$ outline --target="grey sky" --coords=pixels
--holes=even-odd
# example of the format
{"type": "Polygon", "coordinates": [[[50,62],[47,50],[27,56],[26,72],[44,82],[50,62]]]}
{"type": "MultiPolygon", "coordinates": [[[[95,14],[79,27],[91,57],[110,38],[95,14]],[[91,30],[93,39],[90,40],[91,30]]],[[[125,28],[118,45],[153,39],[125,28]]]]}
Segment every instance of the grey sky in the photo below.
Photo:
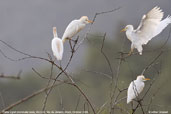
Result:
{"type": "MultiPolygon", "coordinates": [[[[151,9],[156,5],[161,7],[165,13],[165,17],[171,13],[171,0],[0,0],[0,38],[8,43],[14,47],[20,50],[34,55],[46,57],[46,52],[51,53],[51,39],[53,38],[52,31],[52,27],[55,26],[57,27],[58,35],[61,37],[67,25],[74,19],[79,18],[84,15],[87,15],[91,20],[95,13],[105,11],[111,10],[121,6],[122,8],[116,12],[108,14],[100,15],[96,20],[96,21],[92,27],[91,33],[98,32],[103,32],[101,33],[107,32],[107,35],[111,38],[122,28],[120,24],[122,23],[129,24],[133,24],[135,27],[138,26],[141,16],[151,9]]],[[[10,74],[17,73],[20,69],[29,70],[33,66],[46,66],[47,63],[35,62],[32,61],[14,62],[7,60],[0,54],[0,73],[10,74]]],[[[8,49],[4,45],[0,44],[0,49],[4,51],[7,55],[13,58],[18,58],[22,56],[8,49]]],[[[83,48],[81,48],[76,57],[78,59],[75,59],[76,63],[71,63],[74,65],[79,64],[80,60],[81,62],[80,56],[83,57],[83,53],[79,54],[83,48]]],[[[83,31],[78,34],[83,36],[87,28],[83,31]]],[[[67,56],[66,52],[68,51],[65,44],[65,49],[64,56],[66,55],[67,56]]],[[[66,57],[64,57],[64,62],[65,60],[66,57]]]]}

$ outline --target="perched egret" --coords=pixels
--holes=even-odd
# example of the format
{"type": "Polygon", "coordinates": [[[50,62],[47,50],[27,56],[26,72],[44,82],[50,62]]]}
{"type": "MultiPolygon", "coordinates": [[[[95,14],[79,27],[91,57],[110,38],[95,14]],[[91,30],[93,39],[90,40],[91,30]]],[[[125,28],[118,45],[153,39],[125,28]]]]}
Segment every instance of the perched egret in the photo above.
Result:
{"type": "Polygon", "coordinates": [[[67,27],[64,33],[62,39],[64,43],[67,39],[70,39],[74,36],[86,26],[86,24],[91,23],[93,23],[93,21],[89,20],[87,16],[83,16],[78,20],[74,20],[71,22],[70,23],[67,27]]]}
{"type": "Polygon", "coordinates": [[[127,25],[123,30],[122,28],[121,32],[126,31],[126,35],[128,39],[132,42],[131,47],[131,51],[129,53],[130,56],[134,48],[136,48],[141,56],[142,54],[142,49],[143,51],[142,45],[146,45],[152,38],[156,36],[160,33],[161,33],[163,29],[167,27],[167,25],[171,23],[171,16],[168,15],[165,19],[162,20],[164,14],[160,8],[156,6],[157,7],[155,7],[145,15],[143,15],[142,19],[137,29],[135,31],[133,25],[127,25]]]}
{"type": "Polygon", "coordinates": [[[57,32],[56,27],[53,27],[53,32],[54,38],[53,38],[51,43],[53,55],[55,56],[57,60],[62,60],[63,52],[63,44],[62,39],[61,39],[57,36],[57,32]]]}
{"type": "Polygon", "coordinates": [[[145,86],[144,81],[151,80],[148,78],[146,78],[142,75],[138,76],[137,75],[137,79],[131,82],[128,88],[127,95],[127,105],[129,103],[139,95],[143,90],[144,86],[145,86]]]}

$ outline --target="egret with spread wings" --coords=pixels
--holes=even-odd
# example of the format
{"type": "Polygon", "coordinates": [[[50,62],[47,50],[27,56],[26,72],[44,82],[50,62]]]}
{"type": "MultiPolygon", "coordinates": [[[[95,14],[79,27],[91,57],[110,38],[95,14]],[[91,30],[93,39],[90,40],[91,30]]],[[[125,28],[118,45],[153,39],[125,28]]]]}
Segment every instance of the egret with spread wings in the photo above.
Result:
{"type": "Polygon", "coordinates": [[[150,40],[162,32],[171,22],[171,16],[167,16],[166,18],[162,20],[164,14],[160,8],[156,6],[157,7],[155,7],[145,15],[143,15],[142,19],[140,23],[140,24],[136,30],[135,31],[133,25],[127,25],[123,30],[122,28],[121,32],[126,31],[126,35],[128,39],[132,42],[131,47],[131,51],[129,53],[130,56],[132,53],[134,48],[136,48],[141,56],[143,50],[142,45],[146,45],[150,40]]]}
{"type": "Polygon", "coordinates": [[[86,26],[86,24],[90,23],[94,23],[90,20],[89,20],[87,16],[82,16],[80,19],[71,21],[69,25],[67,27],[64,33],[62,39],[64,43],[67,39],[71,39],[73,37],[86,26]]]}
{"type": "Polygon", "coordinates": [[[51,43],[53,55],[55,56],[57,60],[62,60],[63,54],[63,44],[62,39],[61,39],[57,36],[57,32],[56,27],[53,27],[53,32],[54,38],[53,38],[51,43]]]}

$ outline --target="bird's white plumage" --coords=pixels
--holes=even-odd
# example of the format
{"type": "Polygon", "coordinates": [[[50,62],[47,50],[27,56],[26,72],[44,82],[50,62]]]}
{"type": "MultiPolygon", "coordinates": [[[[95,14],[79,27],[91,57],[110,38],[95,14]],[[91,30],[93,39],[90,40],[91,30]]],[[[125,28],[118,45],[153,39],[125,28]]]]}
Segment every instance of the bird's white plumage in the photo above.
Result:
{"type": "Polygon", "coordinates": [[[163,29],[167,27],[167,25],[171,23],[171,17],[169,16],[167,17],[163,20],[162,21],[163,15],[164,14],[160,8],[156,6],[157,7],[155,7],[145,15],[144,14],[139,25],[137,29],[135,31],[132,25],[127,25],[125,28],[126,33],[127,37],[132,43],[131,49],[132,48],[136,48],[141,56],[142,53],[142,49],[143,51],[142,45],[144,45],[148,43],[149,41],[160,33],[161,33],[163,29]]]}
{"type": "Polygon", "coordinates": [[[165,27],[166,29],[167,25],[171,23],[171,16],[167,16],[164,20],[162,20],[158,26],[157,30],[155,32],[153,37],[157,36],[157,35],[163,31],[165,27]]]}
{"type": "Polygon", "coordinates": [[[67,38],[72,38],[74,36],[81,30],[85,27],[85,24],[83,24],[79,21],[81,20],[73,20],[67,27],[64,33],[62,38],[63,40],[67,38]]]}
{"type": "Polygon", "coordinates": [[[140,28],[135,31],[137,37],[139,37],[142,42],[142,44],[147,44],[149,40],[151,40],[153,38],[156,31],[159,26],[160,22],[163,17],[163,13],[162,10],[159,9],[161,8],[155,7],[145,15],[142,18],[142,20],[140,24],[140,27],[137,28],[140,28]]]}
{"type": "Polygon", "coordinates": [[[145,85],[144,81],[148,80],[150,79],[146,78],[142,75],[138,76],[137,75],[137,79],[131,82],[128,88],[127,95],[127,103],[129,103],[134,99],[136,99],[143,90],[143,89],[145,85]]]}
{"type": "Polygon", "coordinates": [[[127,99],[127,103],[129,103],[139,95],[142,91],[144,87],[144,82],[138,81],[139,80],[134,80],[134,81],[130,83],[128,90],[128,91],[127,95],[128,93],[127,99]]]}
{"type": "Polygon", "coordinates": [[[73,37],[79,32],[87,25],[85,24],[91,23],[91,21],[87,19],[89,18],[87,16],[83,16],[78,20],[74,20],[70,22],[65,31],[62,38],[63,42],[67,41],[65,40],[67,39],[71,39],[73,37]]]}
{"type": "Polygon", "coordinates": [[[62,60],[63,54],[63,43],[62,39],[58,38],[56,30],[56,27],[54,27],[53,30],[54,38],[52,40],[51,44],[52,48],[51,46],[53,54],[56,58],[58,60],[62,60]]]}

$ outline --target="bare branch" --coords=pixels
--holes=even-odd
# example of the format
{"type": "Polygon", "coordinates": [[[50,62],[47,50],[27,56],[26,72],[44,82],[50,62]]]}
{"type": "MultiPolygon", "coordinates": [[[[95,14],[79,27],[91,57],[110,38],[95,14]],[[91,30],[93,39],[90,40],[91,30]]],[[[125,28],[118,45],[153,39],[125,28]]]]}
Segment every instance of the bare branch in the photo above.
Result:
{"type": "Polygon", "coordinates": [[[154,62],[163,54],[163,51],[162,51],[151,61],[153,62],[148,63],[150,64],[146,66],[144,70],[143,70],[141,74],[143,75],[146,70],[148,70],[152,65],[153,67],[154,62]]]}
{"type": "Polygon", "coordinates": [[[107,62],[111,72],[112,77],[113,77],[113,73],[114,75],[113,70],[111,64],[108,57],[107,56],[104,52],[103,50],[104,46],[104,42],[106,37],[106,32],[103,37],[102,46],[101,47],[101,51],[102,55],[106,58],[105,59],[107,62]]]}
{"type": "MultiPolygon", "coordinates": [[[[54,81],[50,87],[48,93],[50,93],[52,89],[55,84],[56,81],[60,81],[56,79],[63,73],[69,78],[67,79],[70,79],[72,83],[66,83],[72,85],[73,86],[79,91],[89,104],[94,114],[96,114],[94,109],[90,101],[83,91],[75,84],[70,75],[68,75],[66,71],[65,71],[68,67],[71,62],[72,59],[75,52],[75,51],[76,50],[72,50],[72,52],[67,65],[66,64],[65,68],[61,68],[61,67],[54,63],[55,62],[48,59],[40,57],[30,55],[22,52],[14,48],[5,42],[1,40],[0,41],[1,42],[7,46],[8,47],[17,52],[26,56],[26,57],[16,60],[14,61],[19,61],[27,59],[37,59],[46,61],[52,64],[58,68],[58,69],[62,71],[56,76],[56,77],[54,81]]],[[[75,49],[75,47],[77,43],[78,37],[74,44],[73,49],[75,49]]],[[[20,105],[21,100],[19,103],[20,105]]],[[[65,83],[67,82],[63,82],[65,83]]]]}
{"type": "Polygon", "coordinates": [[[111,13],[116,11],[120,9],[122,7],[118,7],[118,8],[111,10],[97,13],[96,12],[93,18],[93,22],[89,28],[88,29],[83,39],[79,42],[77,48],[76,46],[76,50],[79,48],[84,41],[86,39],[87,39],[88,34],[90,33],[91,27],[94,23],[98,15],[106,14],[107,13],[111,13]]]}
{"type": "Polygon", "coordinates": [[[18,75],[16,76],[7,76],[3,74],[0,74],[0,78],[10,79],[14,79],[18,80],[22,77],[20,77],[22,71],[19,71],[18,75]]]}
{"type": "Polygon", "coordinates": [[[98,114],[100,114],[103,110],[103,108],[107,105],[108,101],[106,101],[100,108],[97,113],[98,114]]]}
{"type": "Polygon", "coordinates": [[[94,71],[88,70],[84,70],[84,71],[97,74],[102,75],[105,77],[109,78],[107,79],[112,79],[111,76],[102,72],[94,71]]]}
{"type": "Polygon", "coordinates": [[[80,94],[77,101],[77,103],[75,109],[75,111],[77,111],[77,107],[78,108],[81,96],[80,94]]]}
{"type": "MultiPolygon", "coordinates": [[[[111,85],[110,98],[111,102],[110,100],[110,106],[111,110],[110,108],[110,114],[112,114],[112,111],[114,111],[114,106],[113,108],[114,104],[113,106],[113,100],[115,96],[115,93],[118,88],[118,82],[120,70],[121,65],[123,61],[122,57],[123,59],[123,55],[124,54],[120,53],[120,59],[118,60],[118,64],[116,70],[115,83],[116,84],[112,84],[114,83],[114,79],[111,80],[111,84],[109,85],[111,85]],[[113,88],[114,85],[114,90],[113,88]]],[[[122,53],[123,49],[125,42],[126,39],[124,39],[122,44],[121,47],[120,51],[121,51],[122,53]]]]}
{"type": "MultiPolygon", "coordinates": [[[[50,74],[49,78],[50,77],[47,83],[46,87],[48,87],[49,86],[52,79],[53,74],[52,76],[53,68],[53,63],[51,66],[50,74]]],[[[50,95],[47,93],[51,93],[49,91],[51,90],[48,91],[45,91],[46,95],[45,94],[45,99],[43,103],[43,107],[42,109],[44,112],[46,105],[47,99],[48,97],[46,96],[50,95]]],[[[50,56],[50,55],[49,54],[49,56],[50,56]]]]}

